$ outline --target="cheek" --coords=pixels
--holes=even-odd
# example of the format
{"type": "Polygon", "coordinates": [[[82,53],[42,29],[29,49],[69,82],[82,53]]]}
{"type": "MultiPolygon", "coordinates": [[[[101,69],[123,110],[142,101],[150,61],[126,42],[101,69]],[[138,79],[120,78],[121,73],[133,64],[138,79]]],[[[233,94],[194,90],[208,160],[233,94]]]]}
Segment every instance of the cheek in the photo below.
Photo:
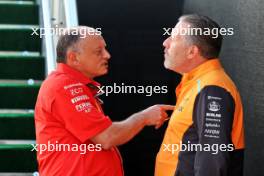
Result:
{"type": "Polygon", "coordinates": [[[96,67],[98,62],[96,57],[94,57],[90,56],[85,59],[87,60],[84,60],[83,64],[87,66],[85,67],[89,67],[92,68],[96,67]]]}
{"type": "Polygon", "coordinates": [[[90,69],[94,67],[93,64],[93,62],[87,61],[80,63],[84,66],[86,67],[84,68],[90,69]]]}
{"type": "Polygon", "coordinates": [[[105,70],[105,67],[104,62],[102,58],[96,57],[98,58],[94,58],[93,67],[95,70],[100,72],[101,71],[105,70]]]}
{"type": "Polygon", "coordinates": [[[98,59],[96,63],[97,63],[97,67],[101,67],[100,68],[104,66],[103,63],[102,59],[98,59]]]}
{"type": "Polygon", "coordinates": [[[168,51],[168,55],[172,58],[176,57],[178,55],[177,46],[174,44],[173,46],[172,44],[168,51]]]}
{"type": "Polygon", "coordinates": [[[175,45],[172,49],[171,54],[175,57],[180,58],[184,58],[186,55],[186,51],[187,51],[185,46],[179,45],[175,45]]]}
{"type": "Polygon", "coordinates": [[[94,61],[93,63],[91,59],[93,58],[88,58],[90,59],[85,59],[81,60],[80,65],[80,66],[82,69],[83,70],[86,72],[94,72],[94,68],[95,70],[97,68],[95,64],[94,65],[94,61]]]}

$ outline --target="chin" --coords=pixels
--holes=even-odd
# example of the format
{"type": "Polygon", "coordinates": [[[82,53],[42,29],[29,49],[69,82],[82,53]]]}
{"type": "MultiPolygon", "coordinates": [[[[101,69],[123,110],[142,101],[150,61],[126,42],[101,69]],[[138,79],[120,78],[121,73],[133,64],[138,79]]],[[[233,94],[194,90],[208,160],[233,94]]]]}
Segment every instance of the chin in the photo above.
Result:
{"type": "Polygon", "coordinates": [[[170,63],[169,65],[168,61],[165,60],[164,65],[164,66],[166,69],[170,69],[171,71],[170,63]]]}
{"type": "Polygon", "coordinates": [[[177,67],[168,63],[164,63],[164,67],[168,70],[170,70],[174,72],[181,73],[177,71],[177,67]]]}
{"type": "Polygon", "coordinates": [[[164,64],[163,64],[166,69],[168,69],[168,67],[166,63],[164,61],[164,64]]]}
{"type": "Polygon", "coordinates": [[[108,74],[108,70],[107,69],[103,71],[99,73],[98,72],[98,76],[102,76],[108,74]]]}

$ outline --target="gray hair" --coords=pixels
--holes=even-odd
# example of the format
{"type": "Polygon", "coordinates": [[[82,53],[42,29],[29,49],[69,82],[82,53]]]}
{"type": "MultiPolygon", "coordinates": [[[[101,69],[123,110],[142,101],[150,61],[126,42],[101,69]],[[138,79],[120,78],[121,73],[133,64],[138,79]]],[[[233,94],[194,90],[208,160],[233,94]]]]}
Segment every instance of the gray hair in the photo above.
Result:
{"type": "Polygon", "coordinates": [[[57,63],[66,63],[66,58],[67,52],[70,48],[75,49],[76,49],[76,45],[80,40],[81,39],[87,37],[85,36],[93,35],[97,35],[97,31],[93,28],[85,26],[77,26],[79,27],[68,28],[64,28],[61,32],[58,41],[56,49],[57,59],[56,58],[57,63]],[[93,32],[94,34],[91,33],[93,32]]]}
{"type": "Polygon", "coordinates": [[[179,18],[179,22],[184,22],[190,25],[191,28],[198,28],[204,31],[205,29],[209,29],[211,31],[217,28],[217,37],[214,37],[211,32],[209,35],[188,35],[186,39],[192,44],[196,45],[199,49],[202,56],[208,59],[219,57],[220,52],[222,44],[222,40],[223,38],[221,34],[219,33],[220,29],[220,26],[214,21],[208,17],[196,14],[192,14],[188,15],[184,15],[179,18]]]}

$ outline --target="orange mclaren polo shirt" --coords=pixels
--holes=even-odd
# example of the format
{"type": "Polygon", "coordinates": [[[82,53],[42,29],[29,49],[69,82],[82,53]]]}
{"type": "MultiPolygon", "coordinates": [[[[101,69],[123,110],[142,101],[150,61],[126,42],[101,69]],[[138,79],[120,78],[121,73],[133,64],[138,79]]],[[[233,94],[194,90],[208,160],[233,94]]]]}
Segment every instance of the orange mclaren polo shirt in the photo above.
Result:
{"type": "Polygon", "coordinates": [[[41,176],[123,176],[123,171],[121,158],[116,146],[109,150],[103,150],[100,145],[93,144],[89,139],[109,127],[112,123],[110,119],[103,113],[98,99],[96,95],[97,91],[97,87],[99,84],[89,79],[81,73],[64,64],[59,63],[56,71],[53,71],[43,83],[40,89],[35,109],[36,143],[38,146],[37,157],[39,165],[39,172],[41,176]]]}
{"type": "Polygon", "coordinates": [[[171,117],[159,152],[156,159],[155,176],[243,176],[244,133],[243,126],[243,113],[241,99],[236,87],[222,67],[218,59],[213,59],[205,62],[188,73],[183,75],[181,83],[177,86],[176,91],[177,101],[175,109],[171,117]]]}

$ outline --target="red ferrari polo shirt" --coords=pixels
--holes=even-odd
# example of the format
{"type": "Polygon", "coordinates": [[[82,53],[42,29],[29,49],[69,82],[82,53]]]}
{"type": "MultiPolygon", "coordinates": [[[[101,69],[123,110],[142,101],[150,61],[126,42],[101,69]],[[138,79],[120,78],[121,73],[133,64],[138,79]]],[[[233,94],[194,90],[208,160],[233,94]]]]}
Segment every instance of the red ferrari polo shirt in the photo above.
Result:
{"type": "Polygon", "coordinates": [[[95,95],[97,93],[96,89],[99,84],[92,80],[65,64],[58,64],[57,70],[51,73],[43,83],[40,89],[35,109],[36,143],[38,149],[37,153],[37,157],[39,165],[39,172],[41,176],[123,176],[122,162],[118,150],[114,147],[109,150],[103,150],[99,144],[93,144],[89,139],[109,127],[112,123],[109,117],[105,116],[102,110],[99,102],[95,95]]]}

